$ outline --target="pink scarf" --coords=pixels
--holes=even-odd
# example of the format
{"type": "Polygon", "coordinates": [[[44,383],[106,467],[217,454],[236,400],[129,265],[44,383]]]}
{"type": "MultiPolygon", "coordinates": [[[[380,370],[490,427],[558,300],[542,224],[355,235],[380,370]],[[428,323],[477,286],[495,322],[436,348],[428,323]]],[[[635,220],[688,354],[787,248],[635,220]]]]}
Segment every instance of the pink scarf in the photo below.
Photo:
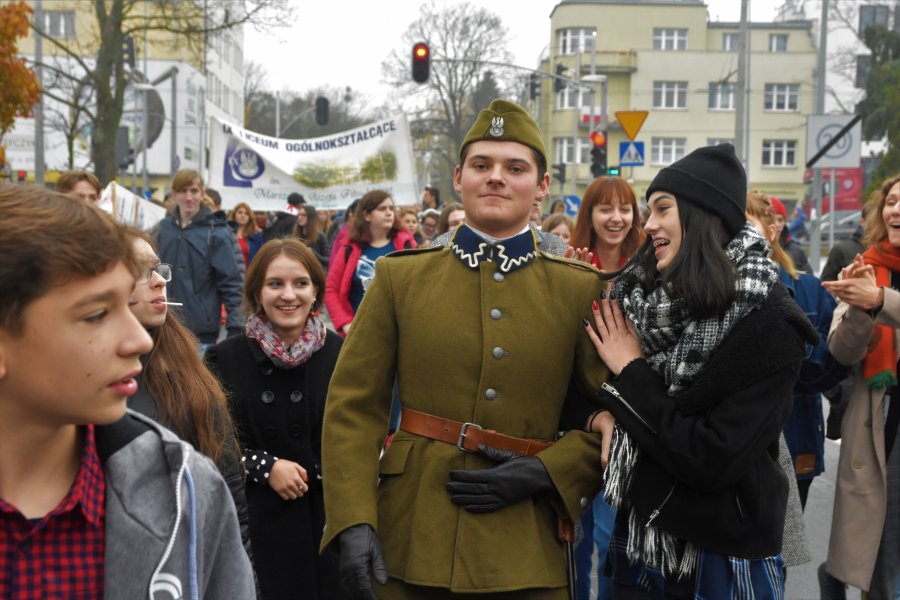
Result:
{"type": "Polygon", "coordinates": [[[324,322],[311,315],[307,319],[306,325],[302,333],[294,343],[286,347],[267,318],[263,315],[253,315],[246,321],[245,332],[247,337],[256,340],[262,350],[279,368],[293,368],[307,361],[311,355],[324,346],[326,335],[326,328],[324,322]]]}

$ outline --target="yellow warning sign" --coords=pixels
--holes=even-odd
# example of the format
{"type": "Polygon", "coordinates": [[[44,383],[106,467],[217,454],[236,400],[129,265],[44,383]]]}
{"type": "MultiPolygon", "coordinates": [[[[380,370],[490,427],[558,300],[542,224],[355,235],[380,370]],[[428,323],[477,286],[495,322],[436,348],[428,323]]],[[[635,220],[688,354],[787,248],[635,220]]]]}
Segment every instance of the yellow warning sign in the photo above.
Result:
{"type": "Polygon", "coordinates": [[[629,140],[633,141],[637,135],[646,119],[649,113],[648,111],[616,111],[615,115],[618,121],[629,140]]]}

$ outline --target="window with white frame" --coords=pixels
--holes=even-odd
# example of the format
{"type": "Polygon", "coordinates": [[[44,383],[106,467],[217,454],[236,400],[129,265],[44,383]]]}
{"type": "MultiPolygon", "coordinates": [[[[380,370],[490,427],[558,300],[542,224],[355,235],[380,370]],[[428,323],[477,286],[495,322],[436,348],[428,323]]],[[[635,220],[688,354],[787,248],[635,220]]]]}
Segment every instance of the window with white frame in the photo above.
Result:
{"type": "Polygon", "coordinates": [[[667,165],[684,157],[685,151],[686,138],[666,137],[653,137],[651,140],[651,163],[655,165],[667,165]]]}
{"type": "Polygon", "coordinates": [[[788,34],[769,34],[769,52],[788,52],[788,34]]]}
{"type": "Polygon", "coordinates": [[[568,28],[558,30],[559,50],[559,54],[563,55],[572,54],[579,52],[585,52],[591,49],[596,31],[596,28],[568,28]]]}
{"type": "Polygon", "coordinates": [[[683,109],[687,108],[687,82],[659,81],[655,81],[653,91],[653,109],[683,109]]]}
{"type": "Polygon", "coordinates": [[[798,110],[799,96],[799,84],[765,84],[764,103],[764,108],[767,111],[784,112],[795,112],[798,110]]]}
{"type": "Polygon", "coordinates": [[[739,42],[739,33],[728,32],[722,34],[722,45],[721,50],[724,51],[733,52],[738,50],[739,42]]]}
{"type": "Polygon", "coordinates": [[[74,11],[56,11],[50,10],[48,11],[43,11],[44,29],[44,33],[49,36],[56,39],[71,39],[75,37],[75,15],[74,11]]]}
{"type": "Polygon", "coordinates": [[[796,166],[796,148],[797,142],[794,140],[763,140],[762,163],[763,166],[772,167],[792,167],[796,166]]]}
{"type": "Polygon", "coordinates": [[[711,110],[716,110],[731,111],[735,110],[735,87],[733,83],[727,82],[710,82],[708,90],[708,108],[711,110]]]}
{"type": "Polygon", "coordinates": [[[575,89],[567,87],[557,93],[557,102],[556,106],[558,110],[571,109],[581,107],[588,107],[590,104],[590,90],[580,89],[575,89]]]}
{"type": "Polygon", "coordinates": [[[589,140],[577,138],[577,144],[573,144],[573,139],[570,137],[562,137],[558,138],[554,138],[555,152],[555,159],[554,163],[572,164],[573,160],[579,164],[583,164],[589,162],[589,153],[592,145],[589,140]],[[575,156],[575,149],[577,146],[577,156],[575,156]]]}
{"type": "Polygon", "coordinates": [[[653,49],[657,50],[678,51],[687,49],[687,28],[653,28],[653,49]]]}
{"type": "Polygon", "coordinates": [[[707,146],[715,146],[726,143],[734,145],[734,138],[707,138],[707,146]]]}

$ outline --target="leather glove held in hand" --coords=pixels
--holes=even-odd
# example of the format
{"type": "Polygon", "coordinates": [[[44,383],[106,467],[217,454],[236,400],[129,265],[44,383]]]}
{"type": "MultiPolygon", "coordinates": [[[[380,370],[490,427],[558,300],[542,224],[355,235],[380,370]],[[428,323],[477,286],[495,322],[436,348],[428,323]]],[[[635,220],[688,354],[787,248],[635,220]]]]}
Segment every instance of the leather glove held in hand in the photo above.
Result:
{"type": "MultiPolygon", "coordinates": [[[[554,486],[543,464],[538,458],[531,456],[522,456],[511,459],[493,468],[476,470],[455,470],[450,472],[450,480],[445,487],[451,495],[452,502],[473,513],[483,513],[492,512],[537,494],[555,490],[554,486]]],[[[491,453],[486,453],[489,457],[494,458],[491,453]]]]}
{"type": "Polygon", "coordinates": [[[339,571],[339,578],[342,586],[352,600],[377,600],[370,578],[370,571],[377,581],[383,585],[387,583],[388,577],[384,562],[382,545],[372,527],[367,524],[360,524],[348,528],[339,535],[340,548],[339,571]]]}

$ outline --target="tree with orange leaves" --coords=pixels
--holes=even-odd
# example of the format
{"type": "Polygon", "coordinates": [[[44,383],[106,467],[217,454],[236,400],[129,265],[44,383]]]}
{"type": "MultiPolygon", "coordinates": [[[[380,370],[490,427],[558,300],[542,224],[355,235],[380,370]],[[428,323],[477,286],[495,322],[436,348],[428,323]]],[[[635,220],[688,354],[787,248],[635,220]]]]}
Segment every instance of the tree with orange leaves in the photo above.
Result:
{"type": "MultiPolygon", "coordinates": [[[[12,126],[17,115],[30,115],[32,106],[39,102],[40,88],[34,73],[27,65],[25,60],[17,56],[17,47],[18,39],[24,37],[28,34],[31,9],[24,1],[21,1],[0,6],[0,80],[3,84],[0,88],[0,141],[12,126]]],[[[5,163],[4,149],[0,145],[0,165],[5,163]]]]}

